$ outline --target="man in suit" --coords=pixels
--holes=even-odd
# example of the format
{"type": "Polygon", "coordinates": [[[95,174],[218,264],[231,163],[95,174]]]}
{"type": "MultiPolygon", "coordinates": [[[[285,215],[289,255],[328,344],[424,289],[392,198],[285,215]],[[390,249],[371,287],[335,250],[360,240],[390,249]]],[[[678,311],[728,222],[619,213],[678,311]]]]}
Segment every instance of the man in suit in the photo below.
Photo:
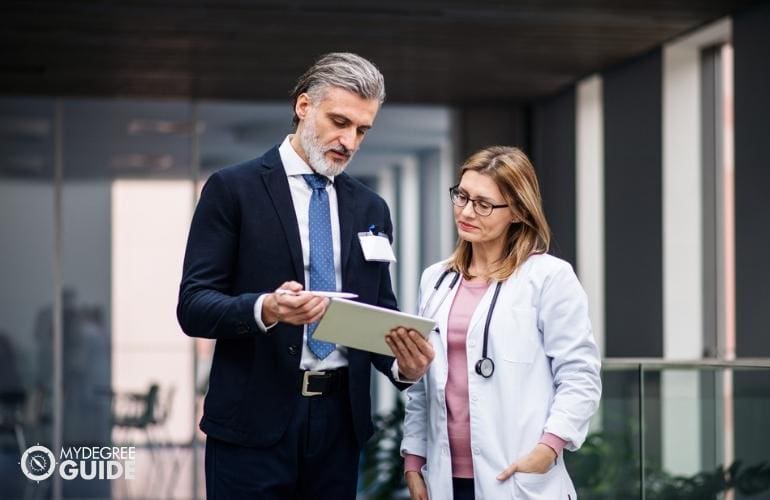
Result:
{"type": "Polygon", "coordinates": [[[298,81],[293,92],[296,132],[261,157],[215,172],[207,181],[192,220],[185,259],[177,313],[181,327],[189,336],[217,339],[201,428],[207,434],[206,461],[207,496],[211,499],[266,498],[355,499],[358,457],[361,447],[371,435],[370,366],[375,366],[401,389],[424,374],[434,355],[429,343],[413,332],[390,333],[389,340],[395,359],[316,340],[311,336],[329,301],[309,291],[332,290],[356,293],[362,302],[395,309],[397,305],[390,281],[388,262],[368,260],[357,235],[375,225],[391,241],[392,227],[388,207],[379,196],[343,172],[373,122],[384,98],[384,78],[373,64],[352,53],[331,53],[320,58],[298,81]]]}

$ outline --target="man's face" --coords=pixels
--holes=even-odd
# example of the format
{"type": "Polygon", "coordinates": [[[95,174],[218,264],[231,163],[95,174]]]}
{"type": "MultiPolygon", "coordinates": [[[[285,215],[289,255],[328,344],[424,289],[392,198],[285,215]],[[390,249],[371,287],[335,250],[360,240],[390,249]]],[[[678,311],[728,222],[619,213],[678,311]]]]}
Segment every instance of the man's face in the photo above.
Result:
{"type": "Polygon", "coordinates": [[[366,133],[372,126],[379,108],[379,102],[375,99],[365,99],[352,92],[335,87],[325,89],[320,100],[314,103],[308,94],[302,94],[298,97],[295,110],[300,120],[295,137],[292,143],[299,154],[316,172],[328,176],[337,175],[343,171],[360,145],[366,133]]]}

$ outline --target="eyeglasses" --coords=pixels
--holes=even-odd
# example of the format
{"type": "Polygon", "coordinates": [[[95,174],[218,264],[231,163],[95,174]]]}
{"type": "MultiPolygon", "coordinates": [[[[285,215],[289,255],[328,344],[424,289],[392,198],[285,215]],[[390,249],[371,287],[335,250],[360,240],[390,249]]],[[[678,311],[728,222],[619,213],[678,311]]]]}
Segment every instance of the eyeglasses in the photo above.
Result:
{"type": "Polygon", "coordinates": [[[459,186],[452,186],[449,190],[451,200],[454,205],[458,207],[465,207],[471,201],[475,213],[484,217],[491,215],[494,209],[510,206],[506,204],[500,204],[496,205],[484,200],[472,199],[465,193],[459,190],[459,186]]]}

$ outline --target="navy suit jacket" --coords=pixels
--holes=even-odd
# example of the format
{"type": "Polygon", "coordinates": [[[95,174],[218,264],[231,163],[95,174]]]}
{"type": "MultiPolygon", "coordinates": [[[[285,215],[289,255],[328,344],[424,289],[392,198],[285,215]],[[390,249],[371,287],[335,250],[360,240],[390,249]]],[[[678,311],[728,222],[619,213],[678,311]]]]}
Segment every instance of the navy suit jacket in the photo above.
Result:
{"type": "MultiPolygon", "coordinates": [[[[191,337],[217,339],[200,429],[217,439],[248,446],[263,447],[272,445],[281,438],[300,398],[298,379],[304,327],[279,323],[267,333],[260,331],[254,319],[254,306],[259,294],[273,291],[285,281],[294,280],[304,284],[304,271],[299,231],[288,182],[277,148],[273,148],[259,158],[218,171],[209,178],[203,190],[192,221],[187,245],[177,311],[178,320],[184,332],[191,337]]],[[[340,222],[342,290],[358,294],[360,301],[393,309],[397,307],[387,263],[365,261],[357,236],[374,224],[392,238],[392,225],[387,203],[365,186],[344,173],[335,177],[340,222]]],[[[349,348],[349,393],[356,438],[361,445],[371,436],[370,376],[372,364],[392,380],[392,358],[349,348]]]]}

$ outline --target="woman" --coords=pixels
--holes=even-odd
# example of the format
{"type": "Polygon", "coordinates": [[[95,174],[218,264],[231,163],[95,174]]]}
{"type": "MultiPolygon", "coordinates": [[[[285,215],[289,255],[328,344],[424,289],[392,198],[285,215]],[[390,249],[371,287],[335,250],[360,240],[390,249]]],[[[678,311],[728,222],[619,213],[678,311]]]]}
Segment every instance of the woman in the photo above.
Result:
{"type": "MultiPolygon", "coordinates": [[[[409,389],[401,454],[405,456],[407,482],[413,499],[576,499],[576,493],[563,462],[562,449],[577,450],[586,436],[589,420],[598,406],[601,391],[600,362],[588,316],[586,296],[569,263],[547,254],[550,238],[534,169],[523,151],[509,147],[489,147],[471,156],[462,167],[459,184],[450,189],[459,240],[453,256],[424,270],[421,281],[421,314],[437,319],[437,329],[429,334],[436,356],[427,374],[409,389]]],[[[389,334],[389,342],[400,349],[398,336],[407,333],[400,329],[389,334]]]]}

